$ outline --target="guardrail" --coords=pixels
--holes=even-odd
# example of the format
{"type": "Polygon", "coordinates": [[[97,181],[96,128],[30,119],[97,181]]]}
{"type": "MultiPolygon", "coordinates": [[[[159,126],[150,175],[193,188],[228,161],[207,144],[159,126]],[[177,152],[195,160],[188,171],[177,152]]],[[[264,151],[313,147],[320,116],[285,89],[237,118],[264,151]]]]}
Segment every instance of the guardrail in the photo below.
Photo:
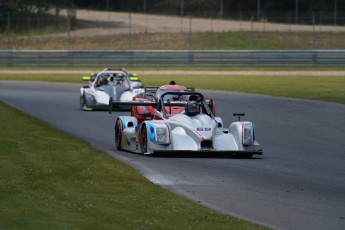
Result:
{"type": "Polygon", "coordinates": [[[49,51],[27,50],[23,51],[11,50],[0,51],[0,66],[49,66],[53,67],[78,66],[171,66],[232,66],[236,67],[247,66],[291,66],[345,66],[345,50],[283,50],[276,51],[240,50],[236,51],[222,50],[189,51],[185,50],[180,51],[166,50],[124,51],[49,51]]]}

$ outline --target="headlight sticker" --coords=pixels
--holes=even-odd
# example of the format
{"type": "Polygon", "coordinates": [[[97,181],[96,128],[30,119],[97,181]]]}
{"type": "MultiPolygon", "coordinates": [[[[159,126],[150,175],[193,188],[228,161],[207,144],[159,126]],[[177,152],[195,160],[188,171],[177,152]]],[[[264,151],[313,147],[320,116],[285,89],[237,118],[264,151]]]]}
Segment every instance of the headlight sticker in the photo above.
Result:
{"type": "Polygon", "coordinates": [[[150,141],[154,142],[156,137],[155,136],[155,126],[151,123],[147,123],[149,127],[150,135],[150,141]]]}
{"type": "Polygon", "coordinates": [[[127,123],[125,119],[126,118],[121,117],[122,122],[125,129],[127,127],[127,123]]]}

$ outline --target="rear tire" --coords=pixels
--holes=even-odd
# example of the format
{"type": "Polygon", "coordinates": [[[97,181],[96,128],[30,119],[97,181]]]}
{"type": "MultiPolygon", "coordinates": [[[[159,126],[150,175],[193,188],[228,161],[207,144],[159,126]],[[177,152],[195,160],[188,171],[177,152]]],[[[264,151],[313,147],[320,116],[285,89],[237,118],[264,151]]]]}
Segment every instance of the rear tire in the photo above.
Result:
{"type": "Polygon", "coordinates": [[[121,149],[122,133],[122,125],[120,119],[117,119],[116,123],[115,124],[115,136],[114,134],[115,145],[117,150],[121,150],[122,148],[121,149]]]}
{"type": "Polygon", "coordinates": [[[142,131],[142,136],[143,152],[142,151],[143,154],[147,153],[147,131],[146,126],[143,126],[142,131]]]}

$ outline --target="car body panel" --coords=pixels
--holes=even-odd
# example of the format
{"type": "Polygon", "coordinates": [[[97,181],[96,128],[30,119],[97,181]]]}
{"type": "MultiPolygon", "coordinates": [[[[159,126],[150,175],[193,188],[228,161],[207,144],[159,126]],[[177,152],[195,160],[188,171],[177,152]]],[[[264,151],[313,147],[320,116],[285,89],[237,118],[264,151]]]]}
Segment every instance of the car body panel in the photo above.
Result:
{"type": "MultiPolygon", "coordinates": [[[[188,88],[184,86],[178,85],[165,85],[157,87],[154,86],[144,87],[144,92],[143,94],[133,98],[133,101],[143,102],[146,101],[150,101],[157,102],[162,94],[170,92],[174,93],[175,92],[192,92],[196,90],[193,88],[188,88]]],[[[150,120],[154,118],[155,111],[157,110],[157,105],[143,105],[141,106],[133,106],[131,112],[131,116],[135,116],[138,120],[139,124],[140,123],[145,120],[150,120]]],[[[180,97],[180,98],[175,97],[167,95],[164,99],[165,101],[170,100],[171,104],[164,107],[166,113],[173,114],[177,114],[182,112],[184,108],[180,106],[174,106],[174,103],[185,102],[187,101],[187,98],[180,97]]],[[[212,105],[210,105],[212,108],[213,114],[215,114],[215,104],[211,101],[212,105]]],[[[207,98],[206,101],[210,101],[207,98]]]]}
{"type": "MultiPolygon", "coordinates": [[[[182,152],[187,153],[218,154],[216,153],[229,154],[233,154],[239,156],[250,157],[254,154],[263,154],[260,145],[255,138],[255,131],[253,123],[249,121],[236,121],[232,123],[225,129],[222,119],[213,115],[204,98],[200,93],[194,92],[168,92],[163,94],[157,103],[157,107],[153,119],[140,121],[134,116],[119,116],[116,122],[121,121],[122,126],[120,132],[116,135],[121,135],[121,143],[119,149],[142,154],[154,154],[182,152]],[[201,112],[191,116],[185,111],[175,114],[166,112],[165,106],[158,106],[158,104],[165,105],[167,102],[163,99],[166,94],[172,94],[182,96],[188,96],[195,95],[200,96],[201,101],[192,103],[197,103],[205,108],[198,109],[201,112]]],[[[146,102],[137,102],[136,106],[144,106],[146,102]]],[[[175,106],[183,106],[183,103],[179,103],[175,106]]]]}

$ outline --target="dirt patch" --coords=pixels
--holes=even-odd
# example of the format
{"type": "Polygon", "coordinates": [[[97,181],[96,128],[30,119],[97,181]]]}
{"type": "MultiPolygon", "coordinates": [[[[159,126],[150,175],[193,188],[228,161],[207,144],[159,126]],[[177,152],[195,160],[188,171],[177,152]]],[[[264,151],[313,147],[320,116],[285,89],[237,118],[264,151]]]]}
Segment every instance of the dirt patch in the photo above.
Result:
{"type": "MultiPolygon", "coordinates": [[[[312,32],[316,30],[320,32],[345,32],[345,26],[321,26],[285,24],[262,22],[255,22],[240,20],[228,20],[212,19],[192,18],[173,16],[155,15],[135,13],[111,12],[88,10],[76,10],[76,17],[81,24],[81,28],[71,32],[71,36],[82,36],[115,34],[144,33],[191,32],[205,32],[209,31],[213,32],[236,31],[260,31],[305,32],[312,32]]],[[[62,11],[62,15],[67,13],[62,11]]]]}

